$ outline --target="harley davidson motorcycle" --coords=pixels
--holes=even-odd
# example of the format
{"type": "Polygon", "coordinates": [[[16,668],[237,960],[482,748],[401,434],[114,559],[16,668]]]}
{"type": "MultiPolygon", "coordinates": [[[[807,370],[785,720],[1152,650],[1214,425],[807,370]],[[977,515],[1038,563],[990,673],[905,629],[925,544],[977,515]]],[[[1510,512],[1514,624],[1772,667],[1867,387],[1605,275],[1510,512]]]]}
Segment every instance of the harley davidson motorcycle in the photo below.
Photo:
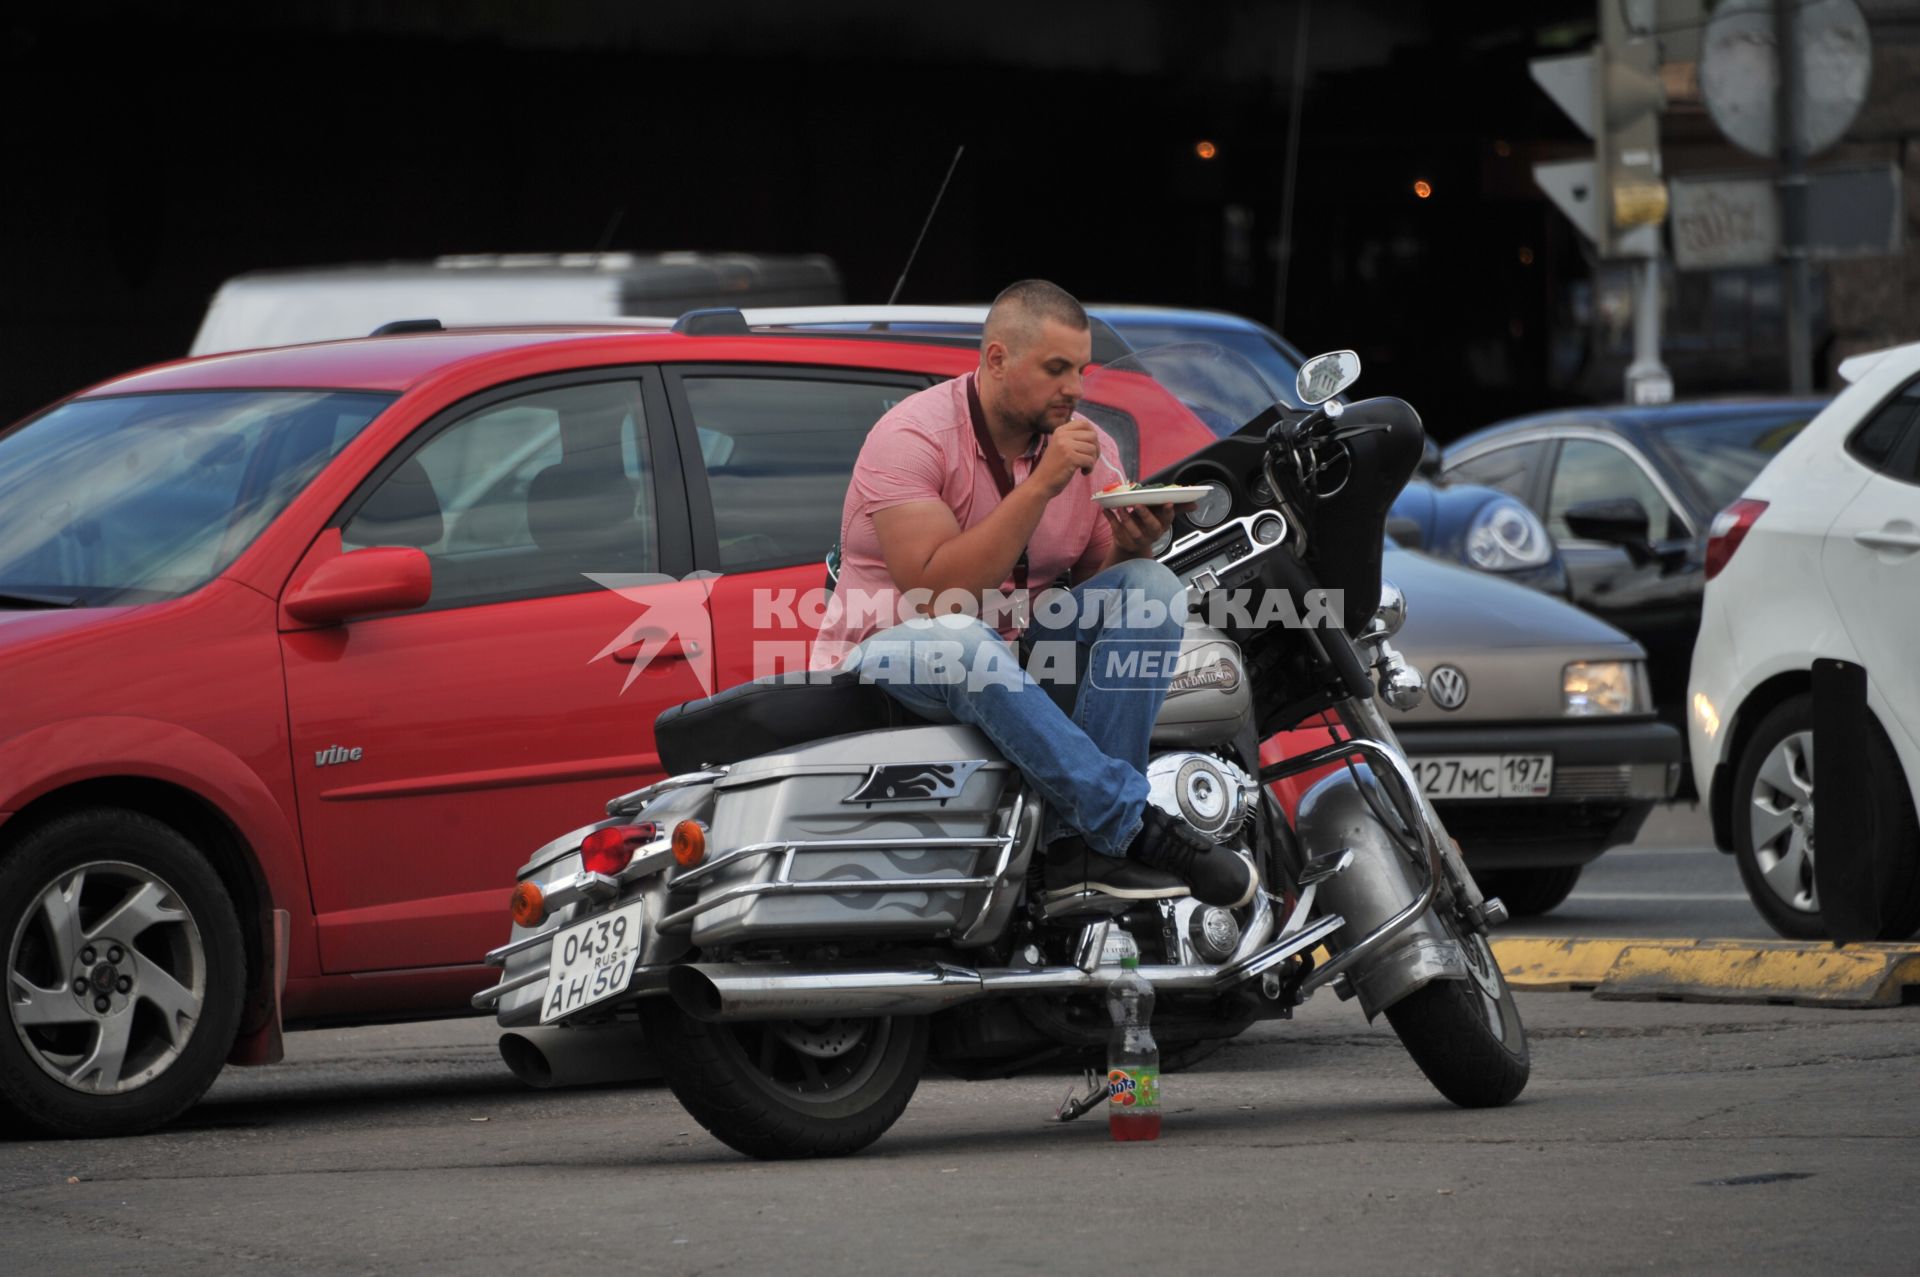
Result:
{"type": "MultiPolygon", "coordinates": [[[[1131,934],[1158,999],[1152,1028],[1174,1068],[1261,1020],[1285,1017],[1323,988],[1384,1016],[1435,1088],[1462,1107],[1502,1106],[1520,1094],[1530,1073],[1526,1035],[1486,937],[1507,911],[1481,893],[1412,773],[1377,702],[1411,704],[1421,681],[1390,644],[1406,603],[1381,573],[1385,512],[1419,461],[1425,434],[1412,407],[1391,397],[1341,402],[1360,365],[1351,351],[1316,357],[1299,370],[1300,411],[1281,406],[1240,357],[1207,345],[1143,351],[1090,374],[1081,409],[1096,420],[1117,406],[1146,431],[1158,412],[1192,413],[1220,438],[1155,478],[1209,490],[1179,517],[1160,557],[1186,583],[1197,615],[1211,597],[1234,591],[1244,605],[1217,628],[1189,622],[1176,675],[1152,737],[1151,799],[1256,866],[1263,886],[1244,907],[1041,894],[1042,799],[973,727],[924,723],[856,674],[783,676],[742,685],[662,714],[655,733],[670,778],[611,800],[607,817],[541,847],[518,874],[511,939],[487,957],[504,976],[474,1000],[510,1031],[502,1051],[562,1062],[650,1051],[681,1104],[716,1137],[748,1155],[771,1158],[850,1154],[877,1139],[903,1112],[928,1061],[968,1079],[1095,1061],[1110,1032],[1103,990],[1118,971],[1119,929],[1131,934]],[[1260,742],[1305,724],[1327,742],[1262,765],[1260,742]],[[1274,785],[1289,778],[1297,801],[1290,820],[1274,785]]],[[[1060,1116],[1090,1112],[1106,1095],[1100,1080],[1060,1116]]]]}

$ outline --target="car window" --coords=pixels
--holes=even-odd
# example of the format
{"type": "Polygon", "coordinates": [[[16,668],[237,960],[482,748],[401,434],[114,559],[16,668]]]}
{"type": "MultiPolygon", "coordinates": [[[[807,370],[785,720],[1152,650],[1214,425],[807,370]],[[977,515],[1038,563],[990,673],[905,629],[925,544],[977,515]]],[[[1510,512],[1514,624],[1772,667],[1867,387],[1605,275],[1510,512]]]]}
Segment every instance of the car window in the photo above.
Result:
{"type": "Polygon", "coordinates": [[[1920,380],[1907,386],[1868,417],[1847,441],[1847,450],[1857,459],[1888,477],[1911,483],[1920,483],[1920,380]]]}
{"type": "Polygon", "coordinates": [[[612,382],[544,389],[481,408],[436,434],[409,456],[370,494],[343,529],[345,546],[408,545],[424,549],[433,565],[433,607],[594,589],[588,574],[657,571],[656,529],[643,414],[634,383],[612,382]]]}
{"type": "Polygon", "coordinates": [[[1547,517],[1548,532],[1558,541],[1579,540],[1566,525],[1565,511],[1575,505],[1591,501],[1637,499],[1647,512],[1650,538],[1657,540],[1688,536],[1686,527],[1644,469],[1622,448],[1595,440],[1577,438],[1563,440],[1549,489],[1547,517]]]}
{"type": "Polygon", "coordinates": [[[1807,425],[1812,416],[1807,410],[1788,413],[1771,413],[1731,419],[1676,423],[1654,426],[1654,434],[1680,471],[1692,478],[1712,509],[1719,510],[1736,501],[1768,462],[1807,425]]]}
{"type": "Polygon", "coordinates": [[[1540,441],[1498,448],[1446,466],[1443,474],[1448,481],[1479,484],[1499,489],[1524,501],[1529,499],[1532,486],[1532,476],[1539,465],[1546,445],[1540,441]]]}
{"type": "Polygon", "coordinates": [[[821,561],[837,542],[847,483],[864,440],[877,419],[915,390],[912,386],[835,378],[701,374],[686,376],[681,383],[705,466],[722,571],[756,570],[821,561]]]}
{"type": "Polygon", "coordinates": [[[393,396],[360,392],[224,390],[74,399],[0,437],[0,592],[84,606],[124,605],[173,598],[197,588],[226,568],[341,449],[390,402],[393,396]]]}

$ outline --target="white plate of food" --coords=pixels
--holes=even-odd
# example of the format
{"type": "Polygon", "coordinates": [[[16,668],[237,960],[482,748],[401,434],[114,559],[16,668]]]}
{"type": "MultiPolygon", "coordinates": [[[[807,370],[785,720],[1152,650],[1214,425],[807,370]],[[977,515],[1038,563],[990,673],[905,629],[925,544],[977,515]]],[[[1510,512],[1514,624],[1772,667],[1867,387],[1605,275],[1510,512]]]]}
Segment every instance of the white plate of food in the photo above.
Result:
{"type": "Polygon", "coordinates": [[[1146,485],[1128,484],[1112,487],[1093,495],[1092,500],[1104,509],[1115,509],[1139,506],[1164,505],[1182,505],[1197,502],[1209,494],[1210,489],[1203,485],[1146,485]]]}

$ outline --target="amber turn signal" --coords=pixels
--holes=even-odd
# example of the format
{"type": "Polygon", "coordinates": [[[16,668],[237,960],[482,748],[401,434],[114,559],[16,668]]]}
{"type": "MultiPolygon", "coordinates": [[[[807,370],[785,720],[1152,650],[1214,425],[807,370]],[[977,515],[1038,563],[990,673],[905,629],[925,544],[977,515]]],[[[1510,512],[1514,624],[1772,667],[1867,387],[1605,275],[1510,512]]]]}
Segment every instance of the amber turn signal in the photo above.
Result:
{"type": "Polygon", "coordinates": [[[702,863],[706,855],[705,830],[696,820],[683,820],[674,827],[671,838],[672,853],[677,864],[684,868],[691,868],[702,863]]]}
{"type": "Polygon", "coordinates": [[[529,881],[519,883],[514,889],[511,896],[510,911],[515,924],[525,929],[539,925],[546,917],[546,904],[543,889],[536,883],[529,881]]]}

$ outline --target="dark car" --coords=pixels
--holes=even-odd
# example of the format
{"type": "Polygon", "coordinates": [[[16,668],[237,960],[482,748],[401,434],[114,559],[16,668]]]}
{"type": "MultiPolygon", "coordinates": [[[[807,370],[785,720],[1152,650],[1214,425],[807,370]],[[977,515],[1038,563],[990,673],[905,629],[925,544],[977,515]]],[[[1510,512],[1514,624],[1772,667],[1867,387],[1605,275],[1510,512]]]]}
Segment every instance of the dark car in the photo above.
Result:
{"type": "Polygon", "coordinates": [[[1501,577],[1521,585],[1564,597],[1568,594],[1568,576],[1554,541],[1533,511],[1517,499],[1497,489],[1474,483],[1440,483],[1415,479],[1404,487],[1390,509],[1387,530],[1400,546],[1501,577]]]}
{"type": "Polygon", "coordinates": [[[1571,601],[1637,638],[1648,651],[1654,703],[1661,717],[1683,728],[1687,681],[1705,582],[1705,550],[1712,521],[1827,402],[1823,399],[1782,398],[1580,409],[1514,419],[1474,432],[1444,450],[1444,477],[1500,489],[1526,503],[1544,522],[1565,561],[1571,601]]]}

